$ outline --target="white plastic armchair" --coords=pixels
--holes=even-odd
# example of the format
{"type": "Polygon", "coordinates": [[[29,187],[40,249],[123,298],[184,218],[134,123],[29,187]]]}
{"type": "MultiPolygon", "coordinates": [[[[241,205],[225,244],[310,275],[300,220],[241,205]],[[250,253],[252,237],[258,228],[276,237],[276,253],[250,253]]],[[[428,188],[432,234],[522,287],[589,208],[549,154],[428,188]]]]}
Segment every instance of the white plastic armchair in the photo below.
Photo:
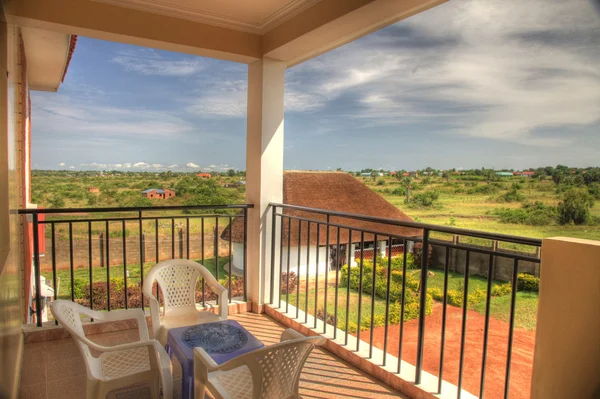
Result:
{"type": "Polygon", "coordinates": [[[97,312],[70,301],[64,300],[54,300],[51,309],[55,318],[71,335],[85,361],[87,374],[86,399],[104,399],[109,392],[115,389],[142,382],[149,382],[153,399],[159,399],[161,384],[164,399],[172,399],[173,392],[171,363],[168,355],[164,348],[154,339],[149,339],[149,334],[145,316],[141,309],[118,310],[109,312],[97,312]],[[82,315],[100,321],[111,321],[133,319],[137,321],[140,340],[135,342],[113,346],[104,346],[96,344],[85,336],[81,319],[82,315]],[[97,357],[92,355],[91,348],[101,354],[97,357]]]}
{"type": "Polygon", "coordinates": [[[228,319],[228,298],[227,289],[220,285],[207,268],[196,262],[184,259],[172,259],[157,263],[144,278],[143,289],[144,296],[149,299],[154,337],[162,344],[166,345],[168,329],[211,322],[228,319]],[[218,315],[207,311],[199,311],[196,307],[196,293],[197,281],[201,275],[204,279],[206,284],[218,297],[219,303],[218,315]],[[161,316],[159,303],[152,291],[154,280],[158,283],[164,299],[163,311],[161,316]]]}
{"type": "Polygon", "coordinates": [[[310,353],[316,345],[322,345],[326,340],[321,336],[306,337],[290,328],[282,333],[280,343],[253,351],[228,361],[218,366],[203,348],[197,347],[194,351],[194,390],[196,399],[204,399],[207,388],[215,399],[239,399],[243,398],[262,399],[266,398],[270,399],[299,398],[299,382],[302,369],[310,353]]]}

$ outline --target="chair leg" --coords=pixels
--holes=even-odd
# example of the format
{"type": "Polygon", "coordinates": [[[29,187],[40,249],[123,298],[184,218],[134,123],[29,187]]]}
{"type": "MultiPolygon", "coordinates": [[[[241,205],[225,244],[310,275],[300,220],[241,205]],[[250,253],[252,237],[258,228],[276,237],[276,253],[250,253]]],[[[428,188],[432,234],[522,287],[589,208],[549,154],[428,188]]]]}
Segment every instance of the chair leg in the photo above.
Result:
{"type": "Polygon", "coordinates": [[[196,379],[194,381],[194,399],[204,399],[205,397],[206,391],[206,387],[203,383],[196,379]]]}
{"type": "Polygon", "coordinates": [[[161,377],[161,382],[163,399],[172,399],[173,397],[173,383],[172,374],[170,373],[163,373],[161,377]]]}
{"type": "Polygon", "coordinates": [[[86,399],[98,399],[98,393],[99,395],[98,389],[99,387],[97,382],[92,380],[87,380],[86,385],[86,399]]]}
{"type": "Polygon", "coordinates": [[[150,385],[151,387],[151,391],[152,399],[160,399],[160,380],[156,378],[154,378],[151,383],[150,385]]]}

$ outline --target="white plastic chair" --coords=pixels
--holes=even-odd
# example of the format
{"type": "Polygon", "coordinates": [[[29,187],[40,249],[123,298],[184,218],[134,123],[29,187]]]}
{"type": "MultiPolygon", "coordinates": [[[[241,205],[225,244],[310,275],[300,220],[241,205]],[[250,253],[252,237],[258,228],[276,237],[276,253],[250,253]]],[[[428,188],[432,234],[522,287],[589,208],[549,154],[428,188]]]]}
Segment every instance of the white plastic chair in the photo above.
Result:
{"type": "Polygon", "coordinates": [[[144,296],[149,299],[154,337],[164,346],[167,341],[168,329],[211,322],[228,319],[228,297],[227,292],[204,266],[194,261],[183,259],[172,259],[157,263],[144,278],[143,289],[144,296]],[[206,284],[219,297],[219,310],[218,315],[207,311],[199,311],[196,307],[196,291],[197,281],[201,275],[204,279],[206,284]],[[153,284],[156,279],[165,301],[161,318],[159,303],[152,291],[153,284]]]}
{"type": "Polygon", "coordinates": [[[239,399],[243,398],[262,399],[299,398],[299,382],[302,369],[308,357],[314,346],[323,344],[326,340],[320,336],[306,337],[290,328],[282,333],[280,343],[253,351],[228,361],[218,366],[203,348],[197,347],[194,351],[194,387],[196,399],[203,399],[207,388],[215,399],[239,399]]]}
{"type": "Polygon", "coordinates": [[[104,399],[109,391],[142,382],[149,382],[152,393],[152,398],[158,399],[160,395],[160,384],[162,384],[163,399],[172,399],[173,394],[172,371],[170,359],[164,348],[155,339],[149,339],[148,329],[144,312],[140,309],[119,310],[107,312],[97,312],[68,300],[54,300],[51,307],[54,317],[71,335],[85,361],[87,374],[86,399],[104,399]],[[136,319],[139,331],[140,341],[108,347],[99,345],[90,340],[85,336],[81,319],[82,315],[101,321],[111,321],[131,319],[136,319]],[[99,356],[93,356],[90,349],[100,352],[99,356]]]}

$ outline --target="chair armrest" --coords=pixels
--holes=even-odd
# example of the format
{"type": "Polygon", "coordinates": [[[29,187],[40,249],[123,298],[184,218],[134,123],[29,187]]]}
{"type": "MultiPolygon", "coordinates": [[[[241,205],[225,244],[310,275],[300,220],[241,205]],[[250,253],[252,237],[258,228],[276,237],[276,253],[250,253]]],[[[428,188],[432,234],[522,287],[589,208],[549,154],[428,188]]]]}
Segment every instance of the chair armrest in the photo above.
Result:
{"type": "Polygon", "coordinates": [[[101,352],[107,353],[108,352],[114,352],[128,350],[137,348],[142,347],[150,347],[154,350],[157,350],[157,346],[161,346],[157,340],[152,339],[144,341],[139,341],[118,345],[106,347],[95,344],[97,348],[93,348],[101,352]]]}
{"type": "Polygon", "coordinates": [[[208,355],[205,350],[197,346],[194,350],[194,367],[197,367],[199,365],[208,371],[214,371],[219,369],[219,365],[213,360],[213,358],[208,355]]]}
{"type": "Polygon", "coordinates": [[[306,338],[305,336],[298,332],[290,328],[287,328],[282,334],[280,340],[280,342],[284,342],[290,340],[302,338],[306,338]]]}
{"type": "Polygon", "coordinates": [[[99,316],[94,316],[94,319],[105,321],[117,321],[133,319],[137,321],[140,339],[142,341],[148,340],[149,338],[148,326],[144,312],[138,308],[137,309],[117,310],[109,312],[97,312],[99,316]]]}
{"type": "Polygon", "coordinates": [[[227,319],[228,315],[228,293],[227,289],[220,284],[212,275],[205,276],[203,275],[205,282],[218,297],[219,301],[219,314],[218,314],[221,319],[227,319]]]}

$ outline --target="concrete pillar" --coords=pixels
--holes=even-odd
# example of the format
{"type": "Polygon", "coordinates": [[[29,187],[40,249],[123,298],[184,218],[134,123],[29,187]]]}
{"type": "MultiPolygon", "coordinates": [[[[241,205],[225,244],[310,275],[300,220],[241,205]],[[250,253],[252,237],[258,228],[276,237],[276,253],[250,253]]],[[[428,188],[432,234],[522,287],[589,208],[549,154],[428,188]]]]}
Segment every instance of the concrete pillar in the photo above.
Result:
{"type": "MultiPolygon", "coordinates": [[[[268,301],[270,292],[271,228],[271,212],[268,206],[270,202],[282,203],[283,196],[284,107],[284,86],[286,65],[282,62],[265,58],[248,65],[248,95],[246,171],[246,201],[256,206],[248,212],[247,264],[248,270],[247,295],[249,301],[259,306],[268,301]]],[[[277,251],[275,259],[279,259],[277,251]]]]}
{"type": "Polygon", "coordinates": [[[542,273],[538,310],[533,373],[531,391],[531,399],[561,398],[600,398],[600,309],[600,241],[596,241],[568,238],[549,238],[543,240],[541,265],[542,273]]]}
{"type": "Polygon", "coordinates": [[[382,257],[386,257],[386,255],[387,241],[379,241],[378,246],[379,251],[379,255],[382,257]]]}

